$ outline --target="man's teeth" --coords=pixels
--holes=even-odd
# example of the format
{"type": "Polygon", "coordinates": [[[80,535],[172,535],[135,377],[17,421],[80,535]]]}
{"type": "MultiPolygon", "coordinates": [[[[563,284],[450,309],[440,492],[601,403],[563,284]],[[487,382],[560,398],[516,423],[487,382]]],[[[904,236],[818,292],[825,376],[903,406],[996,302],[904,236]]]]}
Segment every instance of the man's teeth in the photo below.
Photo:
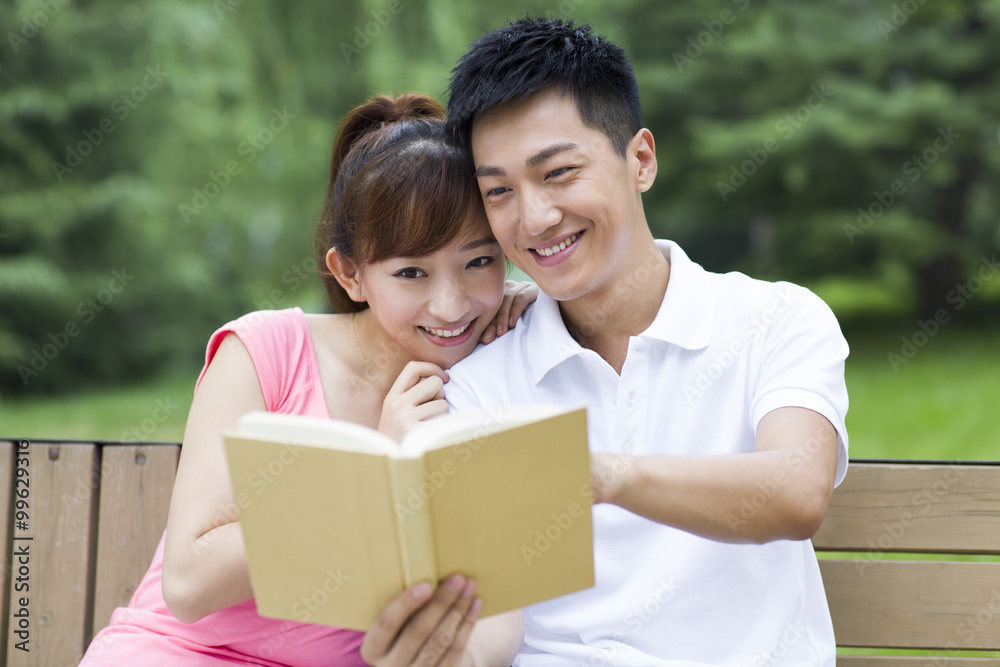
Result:
{"type": "Polygon", "coordinates": [[[459,336],[468,328],[471,323],[470,322],[457,329],[451,330],[437,329],[421,326],[421,328],[430,333],[437,336],[446,338],[459,336]]]}
{"type": "Polygon", "coordinates": [[[537,253],[542,256],[550,256],[562,251],[567,247],[573,244],[580,234],[575,234],[559,244],[548,248],[535,249],[537,253]]]}

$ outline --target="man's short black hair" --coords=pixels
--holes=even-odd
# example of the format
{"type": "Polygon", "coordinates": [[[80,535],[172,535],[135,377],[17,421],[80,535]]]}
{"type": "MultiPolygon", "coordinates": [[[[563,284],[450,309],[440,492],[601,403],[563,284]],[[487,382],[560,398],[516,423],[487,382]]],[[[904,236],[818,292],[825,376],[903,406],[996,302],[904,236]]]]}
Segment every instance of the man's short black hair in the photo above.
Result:
{"type": "Polygon", "coordinates": [[[629,141],[641,128],[641,107],[637,81],[632,67],[623,49],[593,32],[589,25],[577,25],[571,21],[525,17],[487,34],[474,43],[452,71],[449,102],[447,107],[448,131],[451,140],[471,153],[471,129],[474,118],[492,107],[512,101],[518,101],[538,91],[555,85],[573,96],[584,124],[605,133],[617,153],[624,157],[629,141]]]}

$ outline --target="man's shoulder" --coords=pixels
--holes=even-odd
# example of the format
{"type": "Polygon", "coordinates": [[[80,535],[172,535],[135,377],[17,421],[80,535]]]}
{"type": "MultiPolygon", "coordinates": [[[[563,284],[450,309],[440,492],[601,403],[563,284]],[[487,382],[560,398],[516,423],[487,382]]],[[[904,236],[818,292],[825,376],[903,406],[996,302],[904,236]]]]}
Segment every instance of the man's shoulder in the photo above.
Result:
{"type": "Polygon", "coordinates": [[[513,328],[490,343],[477,345],[471,354],[450,368],[449,375],[467,376],[488,373],[495,376],[517,366],[527,363],[524,354],[527,338],[535,310],[533,303],[526,310],[513,328]]]}
{"type": "Polygon", "coordinates": [[[796,308],[815,306],[825,306],[824,302],[808,288],[794,283],[782,280],[774,281],[752,277],[740,272],[715,273],[706,271],[707,278],[717,298],[724,304],[724,308],[730,312],[753,311],[770,308],[777,308],[783,311],[789,308],[796,308]]]}

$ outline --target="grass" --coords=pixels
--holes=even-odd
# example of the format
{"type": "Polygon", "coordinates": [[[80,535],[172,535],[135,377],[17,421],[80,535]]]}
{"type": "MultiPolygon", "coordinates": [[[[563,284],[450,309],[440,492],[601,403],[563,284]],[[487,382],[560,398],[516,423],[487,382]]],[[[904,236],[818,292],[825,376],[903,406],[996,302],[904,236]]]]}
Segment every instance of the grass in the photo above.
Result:
{"type": "Polygon", "coordinates": [[[996,408],[996,398],[1000,392],[1000,357],[997,353],[998,332],[988,329],[965,329],[945,326],[906,362],[892,365],[889,353],[901,356],[902,338],[912,339],[919,328],[915,326],[895,327],[872,333],[847,336],[852,348],[845,374],[851,403],[847,421],[852,458],[1000,460],[1000,412],[996,408]]]}
{"type": "Polygon", "coordinates": [[[0,401],[0,438],[98,440],[180,441],[193,395],[193,386],[199,369],[189,369],[151,382],[112,389],[94,390],[73,395],[6,400],[0,401]]]}
{"type": "MultiPolygon", "coordinates": [[[[996,407],[996,398],[1000,393],[1000,356],[997,352],[998,334],[990,329],[966,329],[946,325],[905,363],[898,363],[895,369],[888,359],[889,353],[901,354],[902,337],[912,338],[917,326],[897,326],[874,331],[846,332],[851,348],[846,373],[851,405],[848,417],[851,456],[857,458],[1000,460],[1000,411],[996,407]]],[[[0,438],[132,439],[180,441],[198,369],[189,368],[152,382],[53,398],[6,399],[0,402],[0,438]]]]}

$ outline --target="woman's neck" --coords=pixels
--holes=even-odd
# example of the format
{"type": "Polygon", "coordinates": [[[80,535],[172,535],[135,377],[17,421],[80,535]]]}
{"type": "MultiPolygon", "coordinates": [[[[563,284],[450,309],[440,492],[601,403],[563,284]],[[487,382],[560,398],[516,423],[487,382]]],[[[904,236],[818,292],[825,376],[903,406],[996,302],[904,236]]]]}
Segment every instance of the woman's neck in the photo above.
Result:
{"type": "Polygon", "coordinates": [[[352,315],[352,335],[358,353],[360,374],[370,380],[382,390],[383,394],[387,393],[407,363],[413,359],[396,340],[385,331],[368,308],[352,315]]]}

